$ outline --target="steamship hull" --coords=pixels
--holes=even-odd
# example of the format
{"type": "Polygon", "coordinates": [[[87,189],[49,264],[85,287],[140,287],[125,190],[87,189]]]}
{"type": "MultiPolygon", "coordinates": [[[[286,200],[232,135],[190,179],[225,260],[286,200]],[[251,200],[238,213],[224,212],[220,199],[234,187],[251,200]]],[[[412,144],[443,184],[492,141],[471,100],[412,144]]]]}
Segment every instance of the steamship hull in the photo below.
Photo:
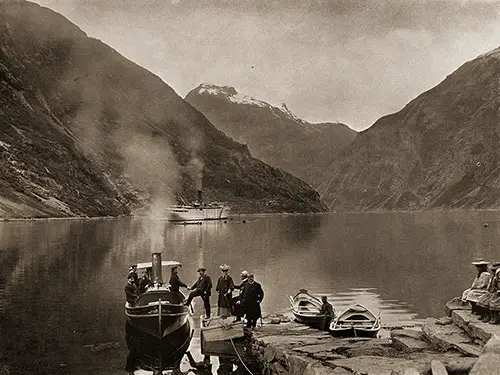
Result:
{"type": "Polygon", "coordinates": [[[181,263],[172,261],[161,261],[160,253],[153,253],[153,263],[138,263],[137,270],[146,270],[152,283],[138,299],[134,305],[127,303],[125,307],[126,323],[126,341],[129,352],[126,365],[129,370],[139,368],[147,370],[160,371],[171,369],[179,369],[181,361],[189,346],[194,332],[194,325],[190,315],[189,306],[184,306],[185,296],[180,292],[172,291],[162,282],[161,267],[178,267],[181,263]]]}
{"type": "Polygon", "coordinates": [[[167,211],[167,217],[169,221],[178,222],[193,222],[209,220],[224,220],[228,219],[230,212],[230,207],[225,205],[205,206],[199,206],[180,205],[169,207],[167,211]]]}

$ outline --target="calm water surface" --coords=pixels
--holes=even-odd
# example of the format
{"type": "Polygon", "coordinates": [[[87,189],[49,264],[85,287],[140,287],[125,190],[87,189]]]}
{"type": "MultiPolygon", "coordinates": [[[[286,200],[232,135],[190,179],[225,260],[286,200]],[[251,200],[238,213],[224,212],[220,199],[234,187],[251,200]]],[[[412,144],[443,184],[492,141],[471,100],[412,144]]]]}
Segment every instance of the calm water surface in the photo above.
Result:
{"type": "MultiPolygon", "coordinates": [[[[443,316],[443,304],[469,286],[474,276],[471,260],[479,256],[500,262],[500,213],[491,211],[473,212],[443,212],[235,217],[226,223],[209,222],[202,225],[173,225],[163,221],[141,220],[79,220],[0,223],[0,364],[16,362],[18,373],[59,373],[63,374],[122,373],[126,352],[124,341],[124,287],[129,264],[151,260],[151,251],[161,251],[164,258],[184,262],[180,276],[188,285],[195,281],[197,267],[204,265],[214,281],[219,276],[219,264],[228,263],[232,267],[230,272],[236,280],[243,269],[253,272],[265,290],[264,313],[282,312],[288,309],[287,296],[304,287],[315,293],[328,295],[338,311],[356,300],[379,313],[385,326],[402,325],[415,318],[443,316]],[[111,370],[82,360],[81,354],[87,344],[114,343],[122,349],[111,370]]],[[[194,339],[193,355],[199,355],[199,349],[194,339]]],[[[198,314],[202,309],[198,300],[194,306],[198,314]]]]}

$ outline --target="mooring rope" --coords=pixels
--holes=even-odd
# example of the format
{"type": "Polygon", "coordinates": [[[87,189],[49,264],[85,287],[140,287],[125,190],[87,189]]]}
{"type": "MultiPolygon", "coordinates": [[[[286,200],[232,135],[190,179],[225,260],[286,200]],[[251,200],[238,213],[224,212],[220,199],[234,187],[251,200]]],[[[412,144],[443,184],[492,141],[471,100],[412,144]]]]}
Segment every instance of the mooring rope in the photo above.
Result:
{"type": "Polygon", "coordinates": [[[254,375],[253,374],[249,368],[246,365],[240,355],[234,343],[232,338],[230,338],[230,341],[237,355],[239,360],[244,367],[250,375],[254,375]]]}

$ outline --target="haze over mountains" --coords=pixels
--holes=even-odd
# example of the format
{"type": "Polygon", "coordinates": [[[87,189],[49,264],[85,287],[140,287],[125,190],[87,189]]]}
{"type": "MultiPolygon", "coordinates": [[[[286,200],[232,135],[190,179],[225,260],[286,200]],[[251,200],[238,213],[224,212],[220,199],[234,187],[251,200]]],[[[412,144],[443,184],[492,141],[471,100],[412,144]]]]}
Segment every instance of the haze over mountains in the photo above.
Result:
{"type": "Polygon", "coordinates": [[[305,183],[285,172],[269,166],[251,156],[247,147],[234,141],[218,130],[200,113],[176,94],[171,88],[156,76],[128,60],[100,41],[87,37],[85,33],[62,16],[46,8],[24,1],[0,2],[0,152],[2,177],[0,181],[0,217],[62,216],[81,215],[95,216],[127,214],[144,210],[159,211],[177,198],[194,199],[196,190],[202,185],[206,198],[230,202],[236,212],[313,212],[326,210],[318,195],[305,183]]]}
{"type": "Polygon", "coordinates": [[[479,209],[500,207],[500,49],[495,49],[464,64],[435,87],[420,95],[405,106],[401,111],[381,118],[372,127],[360,133],[339,159],[331,167],[332,178],[327,184],[323,197],[332,210],[396,210],[460,208],[479,209]]]}
{"type": "Polygon", "coordinates": [[[253,155],[269,164],[283,169],[304,180],[316,189],[321,187],[323,181],[328,180],[329,173],[327,168],[336,158],[353,140],[357,133],[344,124],[336,123],[330,123],[312,124],[298,118],[283,103],[279,108],[270,104],[239,93],[235,88],[227,86],[223,87],[205,83],[189,92],[185,99],[202,113],[219,129],[237,141],[246,144],[253,155]]]}

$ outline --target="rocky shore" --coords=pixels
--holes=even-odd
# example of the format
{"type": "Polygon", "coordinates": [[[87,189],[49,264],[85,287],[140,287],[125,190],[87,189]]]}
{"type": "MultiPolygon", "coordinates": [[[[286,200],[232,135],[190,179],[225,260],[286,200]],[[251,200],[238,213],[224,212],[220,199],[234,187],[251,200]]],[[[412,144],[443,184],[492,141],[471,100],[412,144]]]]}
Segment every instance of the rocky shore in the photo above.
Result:
{"type": "Polygon", "coordinates": [[[274,316],[264,319],[263,325],[253,333],[251,354],[256,362],[260,363],[265,375],[321,375],[325,374],[348,375],[444,375],[448,374],[465,375],[487,375],[500,373],[500,326],[481,322],[471,313],[469,308],[455,301],[450,301],[445,308],[446,316],[418,321],[411,327],[395,327],[387,329],[387,335],[373,339],[359,338],[335,338],[327,333],[292,321],[287,317],[274,316]]]}

